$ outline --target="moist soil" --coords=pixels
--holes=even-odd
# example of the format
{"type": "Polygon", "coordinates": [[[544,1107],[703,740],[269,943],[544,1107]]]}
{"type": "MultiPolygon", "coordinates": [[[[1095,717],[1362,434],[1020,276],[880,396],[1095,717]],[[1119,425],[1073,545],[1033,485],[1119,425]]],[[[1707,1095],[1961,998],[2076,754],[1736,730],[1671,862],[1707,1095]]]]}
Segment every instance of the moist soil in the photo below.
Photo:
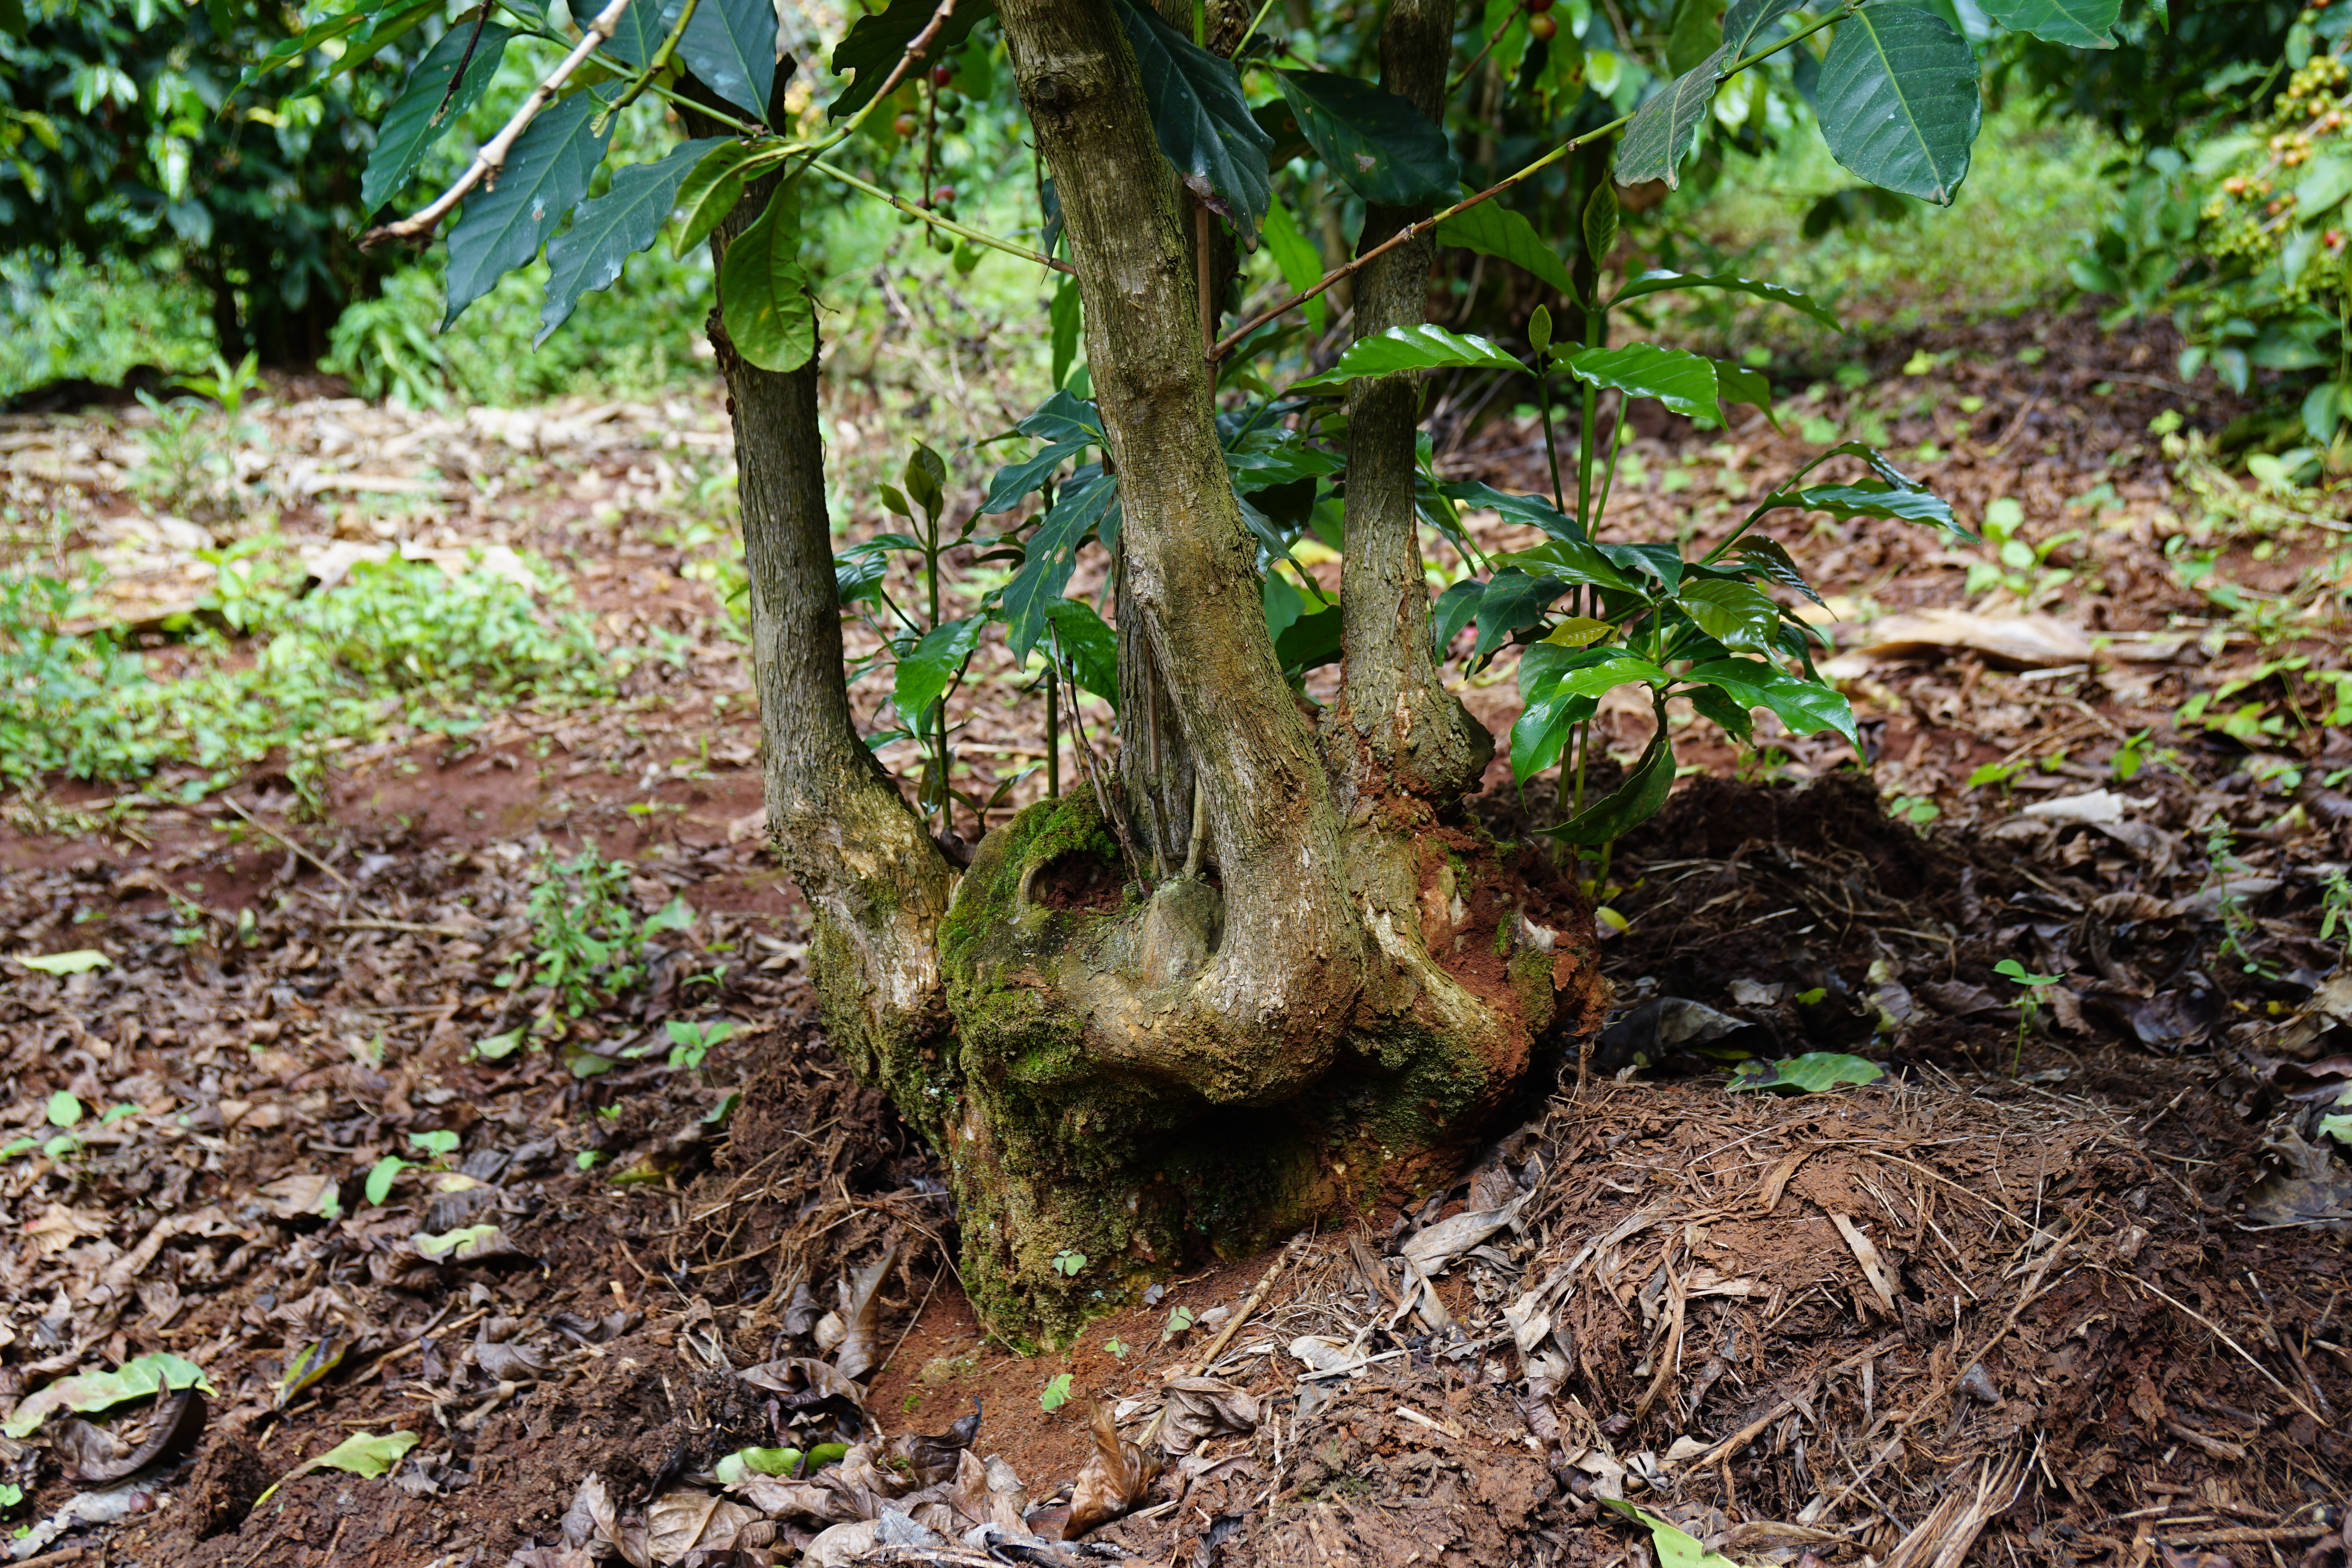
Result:
{"type": "MultiPolygon", "coordinates": [[[[2352,1177],[2319,1123],[2352,1073],[2352,1008],[2327,888],[2347,858],[2341,732],[2179,721],[2179,704],[2294,650],[2341,659],[2325,626],[2260,642],[2172,569],[2195,506],[2147,425],[2168,403],[2160,342],[2032,317],[1883,344],[1888,374],[1923,352],[1951,354],[1943,400],[1816,398],[1823,416],[1882,418],[1965,513],[2013,495],[2035,537],[2078,526],[2074,582],[2025,605],[1962,591],[1967,565],[1926,534],[1849,522],[1790,542],[1840,622],[1925,609],[2044,613],[2078,631],[2179,637],[2164,658],[2017,659],[1984,641],[1847,649],[1868,771],[1825,736],[1677,740],[1687,777],[1663,815],[1580,875],[1606,909],[1612,1017],[1451,1185],[1248,1258],[1197,1260],[1052,1352],[1024,1357],[985,1335],[956,1282],[955,1219],[931,1155],[831,1054],[812,1016],[802,906],[761,842],[756,725],[717,595],[654,539],[652,470],[674,416],[606,414],[586,457],[418,424],[440,472],[554,476],[496,517],[455,503],[432,527],[537,546],[563,563],[614,637],[688,638],[680,660],[640,670],[612,711],[507,712],[463,742],[396,733],[340,757],[320,812],[267,770],[206,797],[58,782],[12,795],[0,837],[0,921],[11,955],[99,950],[108,967],[58,976],[8,964],[0,999],[7,1050],[0,1403],[160,1352],[201,1367],[212,1391],[203,1436],[122,1484],[76,1479],[92,1452],[55,1418],[0,1448],[27,1542],[54,1560],[282,1568],[583,1564],[612,1554],[565,1521],[593,1476],[621,1521],[719,1488],[719,1460],[741,1449],[947,1433],[1018,1472],[1040,1534],[1057,1536],[1104,1415],[1143,1441],[1171,1376],[1207,1377],[1233,1416],[1172,1450],[1134,1510],[1087,1535],[1102,1553],[1192,1564],[1638,1563],[1654,1551],[1622,1500],[1741,1563],[2342,1563],[2352,1370],[2343,1279],[2352,1177]],[[547,1021],[530,900],[547,858],[590,844],[630,864],[626,899],[640,919],[683,898],[693,919],[650,940],[639,980],[547,1021]],[[1837,1056],[1846,1082],[1809,1094],[1740,1088],[1737,1074],[1808,1053],[1837,1056]],[[867,1375],[827,1396],[810,1373],[742,1373],[865,1358],[867,1375]],[[352,1438],[389,1434],[398,1452],[295,1473],[352,1438]],[[112,1521],[50,1522],[86,1493],[113,1498],[112,1521]],[[2029,996],[1998,964],[2060,978],[2029,996]]],[[[1651,526],[1717,532],[1802,446],[1761,426],[1707,438],[1665,423],[1631,448],[1698,482],[1634,489],[1651,526]]],[[[2221,547],[2222,568],[2266,592],[2341,597],[2325,530],[2221,547]]],[[[772,1529],[687,1544],[660,1562],[791,1563],[824,1521],[780,1509],[772,1529]]],[[[1529,489],[1541,455],[1507,422],[1450,437],[1453,471],[1529,489]]],[[[1526,846],[1559,812],[1549,775],[1518,790],[1500,765],[1474,805],[1486,833],[1526,846]]],[[[981,793],[1037,757],[1020,715],[973,684],[981,793]]],[[[289,450],[311,419],[389,441],[388,413],[289,402],[270,416],[289,450]]],[[[1642,717],[1605,710],[1591,788],[1641,746],[1642,717]]],[[[37,481],[100,519],[130,506],[102,474],[37,481]]],[[[1470,678],[1465,700],[1499,732],[1517,710],[1510,681],[1470,678]]],[[[1087,908],[1121,891],[1073,865],[1051,896],[1087,908]]],[[[92,1418],[134,1447],[151,1413],[132,1399],[92,1418]]],[[[896,1546],[870,1561],[980,1561],[940,1547],[896,1546]]],[[[282,521],[331,534],[349,519],[318,508],[282,521]]],[[[1029,774],[990,820],[1036,795],[1029,774]]]]}

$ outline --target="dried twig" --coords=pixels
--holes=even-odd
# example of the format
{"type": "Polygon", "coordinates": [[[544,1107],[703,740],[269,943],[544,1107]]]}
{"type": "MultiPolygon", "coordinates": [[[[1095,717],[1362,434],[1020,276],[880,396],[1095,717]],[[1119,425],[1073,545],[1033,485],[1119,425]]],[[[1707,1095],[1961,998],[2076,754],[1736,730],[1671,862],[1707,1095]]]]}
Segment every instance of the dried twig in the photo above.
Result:
{"type": "Polygon", "coordinates": [[[347,891],[357,890],[351,882],[311,851],[289,837],[261,822],[231,796],[224,794],[220,798],[230,810],[254,828],[310,863],[347,891]]]}

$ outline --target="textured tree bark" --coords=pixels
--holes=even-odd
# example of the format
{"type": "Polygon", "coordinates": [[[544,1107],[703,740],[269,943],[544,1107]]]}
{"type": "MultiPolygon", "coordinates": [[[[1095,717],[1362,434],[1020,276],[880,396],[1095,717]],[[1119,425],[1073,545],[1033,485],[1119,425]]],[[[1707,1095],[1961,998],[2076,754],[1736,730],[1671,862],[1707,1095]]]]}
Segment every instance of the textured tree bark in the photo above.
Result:
{"type": "MultiPolygon", "coordinates": [[[[1449,802],[1475,785],[1493,753],[1493,740],[1442,684],[1428,639],[1428,597],[1416,533],[1415,454],[1421,395],[1417,377],[1397,375],[1355,383],[1349,399],[1349,451],[1344,515],[1343,689],[1336,724],[1339,769],[1357,796],[1398,793],[1449,802]]],[[[1381,36],[1382,84],[1434,120],[1440,117],[1453,27],[1454,0],[1391,0],[1381,36]]],[[[1434,241],[1426,236],[1377,258],[1358,275],[1356,332],[1359,340],[1423,321],[1434,241]]],[[[1426,212],[1375,206],[1368,210],[1360,243],[1377,245],[1426,212]]]]}
{"type": "MultiPolygon", "coordinates": [[[[736,353],[716,309],[709,329],[729,391],[741,500],[755,676],[761,704],[768,830],[814,914],[813,963],[826,1023],[857,1065],[879,1076],[887,1060],[934,1039],[946,1025],[935,943],[952,883],[951,868],[856,729],[844,677],[842,632],[824,485],[824,451],[816,395],[822,347],[801,370],[779,374],[751,365],[736,353]]],[[[723,262],[725,247],[765,206],[773,183],[761,182],[712,237],[714,268],[723,262]]]]}
{"type": "MultiPolygon", "coordinates": [[[[819,991],[837,1048],[929,1138],[947,1166],[962,1239],[960,1278],[985,1322],[1010,1338],[1057,1340],[1208,1247],[1232,1255],[1315,1219],[1412,1194],[1453,1163],[1537,1063],[1599,1016],[1589,910],[1538,852],[1496,842],[1439,795],[1476,778],[1475,729],[1435,683],[1411,527],[1412,387],[1358,444],[1375,494],[1402,499],[1365,517],[1388,541],[1364,572],[1386,606],[1356,638],[1389,683],[1379,723],[1317,738],[1283,678],[1266,629],[1255,558],[1217,438],[1189,206],[1154,138],[1133,56],[1109,0],[999,0],[1016,73],[1068,225],[1109,459],[1120,480],[1121,789],[1133,834],[1131,857],[1083,783],[990,833],[957,879],[855,736],[843,688],[812,372],[767,378],[720,349],[736,405],[772,827],[818,913],[819,991]],[[1420,769],[1402,790],[1355,762],[1381,745],[1420,769]],[[1443,756],[1425,739],[1443,721],[1469,726],[1443,756]]],[[[1444,23],[1413,0],[1417,47],[1443,60],[1444,23]]],[[[1392,284],[1419,319],[1420,270],[1392,284]]],[[[1359,571],[1352,509],[1347,603],[1359,571]]]]}
{"type": "Polygon", "coordinates": [[[1275,1100],[1321,1072],[1364,978],[1365,944],[1351,910],[1329,793],[1309,730],[1285,686],[1264,620],[1254,555],[1216,437],[1186,224],[1150,121],[1130,48],[1107,0],[1016,0],[1000,9],[1023,91],[1064,208],[1086,312],[1089,365],[1122,490],[1125,600],[1137,614],[1120,635],[1145,640],[1202,795],[1207,855],[1223,880],[1223,941],[1161,1035],[1182,1061],[1165,1064],[1218,1100],[1275,1100]]]}

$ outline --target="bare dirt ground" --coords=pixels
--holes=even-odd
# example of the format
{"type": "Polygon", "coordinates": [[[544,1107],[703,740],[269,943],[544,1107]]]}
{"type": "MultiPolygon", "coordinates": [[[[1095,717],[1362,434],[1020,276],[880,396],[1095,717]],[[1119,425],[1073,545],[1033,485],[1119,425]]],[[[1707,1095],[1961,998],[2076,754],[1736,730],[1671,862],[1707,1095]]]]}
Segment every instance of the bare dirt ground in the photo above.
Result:
{"type": "MultiPolygon", "coordinates": [[[[1823,740],[1681,741],[1695,775],[1611,867],[1617,1019],[1452,1188],[1258,1258],[1202,1261],[1057,1352],[1026,1358],[983,1337],[955,1283],[950,1214],[926,1151],[831,1058],[809,1015],[797,901],[761,845],[756,718],[727,605],[724,420],[714,401],[438,419],[288,392],[265,416],[259,477],[297,546],[531,549],[561,566],[611,644],[652,648],[609,706],[511,709],[462,739],[390,730],[338,752],[315,819],[269,765],[219,792],[58,780],[9,796],[0,842],[0,1028],[5,1031],[0,1257],[0,1455],[20,1560],[319,1568],[814,1561],[1675,1564],[1697,1560],[1612,1508],[1625,1500],[1740,1563],[2343,1564],[2352,1384],[2343,1252],[2352,1175],[2322,1123],[2352,1074],[2347,925],[2323,931],[2352,832],[2352,742],[2330,721],[2347,583],[2343,528],[2166,450],[2150,420],[2176,406],[2208,431],[2230,416],[2169,387],[2165,344],[2034,317],[1880,344],[1869,390],[1833,378],[1725,437],[1663,426],[1633,442],[1624,534],[1712,535],[1835,430],[1898,447],[1971,521],[2014,499],[2026,565],[1876,522],[1776,528],[1823,593],[1870,752],[1867,773],[1823,740]],[[690,917],[647,940],[641,981],[488,1060],[478,1044],[532,1025],[543,855],[588,844],[629,863],[623,897],[643,917],[683,900],[690,917]],[[1858,1054],[1884,1076],[1824,1094],[1730,1091],[1726,1067],[1811,1051],[1858,1054]],[[208,1393],[75,1408],[60,1382],[169,1353],[202,1371],[208,1393]],[[843,1444],[809,1479],[745,1474],[730,1454],[843,1444]],[[108,966],[50,975],[12,960],[81,949],[108,966]],[[2055,977],[2024,1016],[2002,960],[2055,977]],[[1107,1492],[1134,1510],[1059,1545],[1107,1492]],[[286,1479],[351,1438],[406,1437],[286,1479]]],[[[130,499],[117,418],[16,418],[3,430],[12,504],[64,518],[60,547],[115,550],[118,623],[155,626],[206,592],[203,542],[130,499]]],[[[959,701],[976,795],[1041,759],[1042,714],[998,649],[959,701]]],[[[1453,470],[1532,489],[1541,460],[1526,425],[1500,420],[1451,449],[1453,470]]],[[[1478,809],[1507,837],[1550,819],[1553,784],[1495,773],[1478,809]]],[[[852,536],[877,526],[861,479],[882,440],[854,397],[839,404],[852,536]]],[[[1498,732],[1517,710],[1508,659],[1464,691],[1498,732]]],[[[1611,740],[1629,755],[1643,721],[1610,710],[1611,740]]]]}

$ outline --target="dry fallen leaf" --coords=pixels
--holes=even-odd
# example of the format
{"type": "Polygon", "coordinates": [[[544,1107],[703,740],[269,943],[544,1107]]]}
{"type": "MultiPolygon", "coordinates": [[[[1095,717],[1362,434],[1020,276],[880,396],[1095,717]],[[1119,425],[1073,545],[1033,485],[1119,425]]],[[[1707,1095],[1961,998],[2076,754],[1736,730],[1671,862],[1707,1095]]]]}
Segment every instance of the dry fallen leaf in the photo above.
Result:
{"type": "Polygon", "coordinates": [[[1091,1529],[1128,1513],[1139,1503],[1160,1469],[1159,1460],[1119,1435],[1108,1403],[1096,1402],[1091,1421],[1095,1449],[1074,1485],[1069,1512],[1061,1535],[1064,1540],[1076,1540],[1091,1529]]]}
{"type": "Polygon", "coordinates": [[[731,1548],[739,1530],[761,1518],[753,1510],[715,1495],[694,1492],[674,1492],[656,1500],[647,1510],[646,1532],[648,1548],[656,1563],[674,1563],[693,1550],[731,1548]]]}
{"type": "Polygon", "coordinates": [[[839,1282],[845,1336],[834,1358],[843,1375],[854,1381],[865,1379],[875,1370],[881,1355],[879,1313],[880,1289],[898,1256],[898,1246],[894,1240],[877,1261],[839,1282]]]}

